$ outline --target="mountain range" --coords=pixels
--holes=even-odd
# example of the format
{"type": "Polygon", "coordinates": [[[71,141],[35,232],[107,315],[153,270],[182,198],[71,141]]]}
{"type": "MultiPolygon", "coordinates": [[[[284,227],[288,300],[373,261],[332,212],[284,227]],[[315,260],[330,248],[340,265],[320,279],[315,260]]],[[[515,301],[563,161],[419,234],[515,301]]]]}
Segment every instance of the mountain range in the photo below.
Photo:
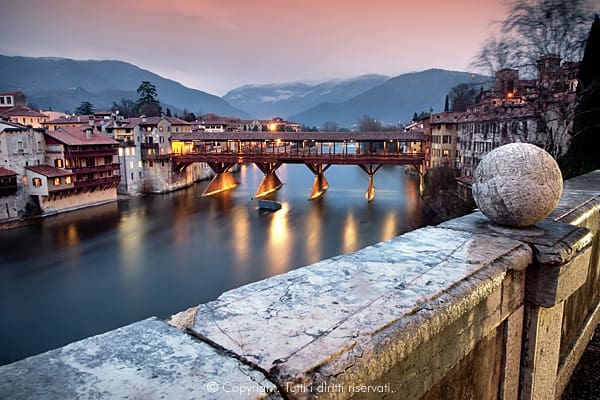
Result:
{"type": "Polygon", "coordinates": [[[235,107],[242,109],[258,118],[265,119],[277,116],[287,117],[298,114],[323,102],[340,103],[348,100],[390,79],[386,76],[372,74],[344,80],[331,80],[314,84],[299,82],[276,84],[254,85],[247,85],[231,90],[222,98],[235,107]]]}
{"type": "Polygon", "coordinates": [[[119,102],[121,98],[135,100],[139,97],[136,91],[142,81],[149,81],[156,86],[159,100],[165,110],[168,106],[175,112],[185,109],[198,114],[210,112],[225,115],[235,115],[246,118],[251,118],[248,114],[241,110],[235,108],[219,97],[202,91],[186,87],[178,82],[164,78],[156,74],[125,62],[109,60],[76,60],[61,58],[37,58],[0,55],[0,91],[9,91],[20,90],[26,94],[29,103],[41,108],[59,111],[71,111],[78,107],[82,101],[89,101],[99,110],[109,109],[113,102],[119,102]]]}
{"type": "Polygon", "coordinates": [[[312,84],[300,82],[243,86],[230,91],[222,98],[184,85],[128,63],[119,61],[76,60],[61,58],[36,58],[0,55],[0,92],[19,90],[27,95],[29,103],[41,108],[71,112],[84,101],[90,101],[97,110],[109,109],[113,102],[119,102],[121,98],[134,100],[138,97],[136,90],[142,81],[150,81],[155,86],[164,111],[168,107],[174,112],[181,112],[184,108],[196,114],[212,113],[229,116],[266,119],[278,116],[312,126],[321,126],[328,121],[336,122],[340,127],[351,127],[365,114],[384,123],[409,122],[414,112],[429,111],[431,107],[436,112],[442,111],[445,97],[452,87],[460,83],[488,86],[489,78],[471,73],[436,69],[404,74],[392,78],[381,75],[366,75],[344,80],[331,80],[312,84]]]}

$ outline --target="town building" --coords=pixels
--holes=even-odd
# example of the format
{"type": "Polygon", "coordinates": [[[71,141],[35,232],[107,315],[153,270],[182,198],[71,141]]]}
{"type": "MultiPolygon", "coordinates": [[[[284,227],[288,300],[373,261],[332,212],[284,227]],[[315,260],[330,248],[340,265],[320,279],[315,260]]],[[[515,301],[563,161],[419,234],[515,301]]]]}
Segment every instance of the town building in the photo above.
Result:
{"type": "Polygon", "coordinates": [[[131,195],[136,195],[144,193],[161,193],[179,189],[190,185],[197,181],[208,178],[213,173],[205,163],[194,163],[183,169],[179,169],[173,164],[172,155],[179,150],[173,149],[169,140],[172,134],[191,134],[194,125],[178,118],[165,116],[157,117],[143,117],[117,120],[106,126],[107,134],[112,137],[119,143],[118,158],[122,180],[118,188],[119,193],[131,195]]]}
{"type": "Polygon", "coordinates": [[[210,113],[199,116],[197,120],[192,123],[192,131],[195,132],[235,132],[243,130],[244,124],[241,119],[236,117],[222,116],[210,113]]]}
{"type": "Polygon", "coordinates": [[[10,92],[0,93],[0,112],[4,109],[15,107],[27,107],[27,102],[26,97],[21,91],[17,91],[10,92]]]}
{"type": "Polygon", "coordinates": [[[37,111],[27,106],[27,97],[21,92],[17,91],[13,92],[0,93],[0,119],[6,121],[12,122],[35,128],[39,128],[49,119],[48,115],[37,111]]]}
{"type": "Polygon", "coordinates": [[[537,64],[538,74],[536,79],[525,80],[519,79],[519,70],[505,69],[497,72],[492,87],[478,96],[477,102],[458,117],[457,131],[458,157],[457,167],[462,181],[469,182],[481,158],[496,147],[515,142],[523,142],[535,144],[545,149],[556,159],[566,152],[570,143],[570,133],[574,114],[577,79],[578,63],[569,62],[562,64],[559,56],[549,55],[539,59],[537,64]]]}
{"type": "Polygon", "coordinates": [[[458,120],[462,113],[456,112],[444,112],[436,114],[431,114],[429,121],[429,147],[428,152],[429,157],[426,161],[426,169],[438,167],[449,167],[453,169],[457,169],[458,152],[457,149],[457,132],[458,120]]]}
{"type": "Polygon", "coordinates": [[[17,173],[9,169],[0,166],[0,221],[4,221],[14,219],[18,217],[18,212],[16,195],[18,190],[17,181],[17,173]]]}
{"type": "Polygon", "coordinates": [[[116,188],[120,180],[119,172],[119,164],[114,161],[117,155],[118,143],[106,135],[95,130],[92,125],[80,127],[61,127],[52,131],[45,131],[46,155],[44,164],[26,167],[27,174],[24,182],[27,187],[27,191],[43,215],[95,205],[117,200],[116,188]]]}
{"type": "Polygon", "coordinates": [[[31,126],[34,128],[41,128],[46,121],[50,118],[45,114],[37,111],[28,107],[19,106],[17,107],[7,108],[0,110],[0,118],[12,122],[19,123],[26,126],[31,126]]]}
{"type": "Polygon", "coordinates": [[[242,120],[241,125],[242,131],[269,131],[276,132],[274,131],[289,132],[301,132],[301,124],[291,121],[286,121],[280,117],[276,117],[270,120],[242,120]]]}
{"type": "Polygon", "coordinates": [[[0,121],[0,167],[7,169],[15,173],[17,189],[13,198],[9,199],[3,198],[4,202],[4,212],[0,214],[0,218],[19,218],[25,215],[28,209],[33,209],[33,204],[24,184],[26,181],[26,167],[40,165],[44,163],[46,149],[43,130],[7,121],[0,121]],[[5,211],[8,203],[9,210],[5,211]]]}

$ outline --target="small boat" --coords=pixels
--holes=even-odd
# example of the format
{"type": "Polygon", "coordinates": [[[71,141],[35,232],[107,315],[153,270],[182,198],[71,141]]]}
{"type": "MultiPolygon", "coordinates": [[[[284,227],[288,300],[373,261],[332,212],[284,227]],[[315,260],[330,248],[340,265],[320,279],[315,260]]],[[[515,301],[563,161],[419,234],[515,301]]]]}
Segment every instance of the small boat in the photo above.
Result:
{"type": "Polygon", "coordinates": [[[263,210],[276,211],[282,208],[281,204],[275,201],[269,200],[258,200],[258,203],[259,209],[263,210]]]}

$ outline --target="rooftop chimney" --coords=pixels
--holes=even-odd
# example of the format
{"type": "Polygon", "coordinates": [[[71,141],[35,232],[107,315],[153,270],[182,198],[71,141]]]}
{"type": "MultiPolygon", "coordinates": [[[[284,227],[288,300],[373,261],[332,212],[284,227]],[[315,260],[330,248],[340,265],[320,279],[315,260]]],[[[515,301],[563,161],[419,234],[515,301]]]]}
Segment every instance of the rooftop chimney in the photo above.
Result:
{"type": "Polygon", "coordinates": [[[91,126],[87,126],[86,128],[85,126],[85,131],[86,139],[90,140],[93,134],[93,127],[91,126]]]}

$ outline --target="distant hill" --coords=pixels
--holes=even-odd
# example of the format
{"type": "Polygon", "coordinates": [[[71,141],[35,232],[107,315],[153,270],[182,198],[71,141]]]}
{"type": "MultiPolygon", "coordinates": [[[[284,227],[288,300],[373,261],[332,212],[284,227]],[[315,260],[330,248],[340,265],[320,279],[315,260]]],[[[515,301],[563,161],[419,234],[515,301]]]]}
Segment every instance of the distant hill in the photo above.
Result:
{"type": "Polygon", "coordinates": [[[45,109],[50,108],[56,111],[72,111],[83,101],[89,101],[99,110],[110,108],[113,102],[118,102],[122,97],[134,100],[138,98],[136,91],[142,81],[147,80],[156,86],[159,99],[164,109],[171,106],[173,111],[186,109],[197,114],[212,113],[249,118],[248,114],[231,106],[221,98],[202,91],[186,87],[176,81],[170,80],[126,62],[115,61],[76,60],[60,58],[45,58],[13,57],[0,55],[0,91],[20,90],[27,95],[29,103],[45,109]]]}
{"type": "Polygon", "coordinates": [[[386,81],[389,77],[378,75],[364,75],[359,77],[345,80],[332,80],[315,84],[310,84],[298,82],[277,84],[247,85],[229,91],[223,98],[230,104],[245,111],[258,118],[265,119],[280,116],[285,118],[303,111],[323,102],[341,103],[386,81]]]}
{"type": "Polygon", "coordinates": [[[466,83],[486,87],[489,83],[490,78],[465,72],[450,71],[438,69],[431,69],[424,71],[400,75],[370,89],[348,100],[337,103],[330,102],[319,104],[307,110],[291,116],[290,119],[312,126],[322,126],[325,121],[335,121],[341,126],[352,127],[365,113],[381,122],[390,124],[411,121],[414,112],[429,111],[431,106],[435,112],[443,111],[445,97],[452,87],[460,83],[466,83]]]}

